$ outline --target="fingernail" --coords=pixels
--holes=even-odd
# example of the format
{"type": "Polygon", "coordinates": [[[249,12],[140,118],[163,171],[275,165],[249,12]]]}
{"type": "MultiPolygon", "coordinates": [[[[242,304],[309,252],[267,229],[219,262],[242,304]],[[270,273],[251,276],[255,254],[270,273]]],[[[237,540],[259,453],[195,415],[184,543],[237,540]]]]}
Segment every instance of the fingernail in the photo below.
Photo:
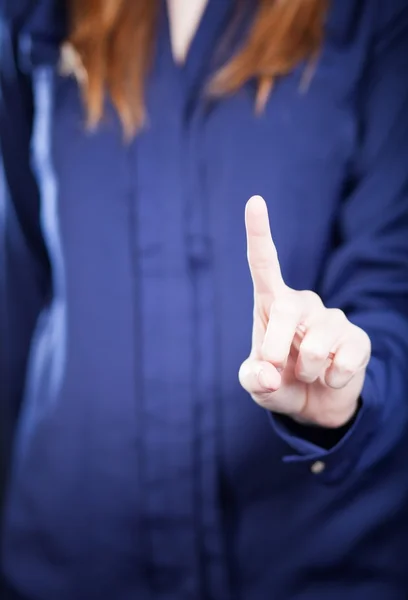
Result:
{"type": "Polygon", "coordinates": [[[265,375],[263,370],[260,370],[258,373],[258,380],[261,387],[265,388],[265,375]]]}
{"type": "Polygon", "coordinates": [[[264,370],[261,370],[258,375],[258,379],[261,386],[266,390],[271,390],[274,388],[268,383],[268,379],[264,370]]]}

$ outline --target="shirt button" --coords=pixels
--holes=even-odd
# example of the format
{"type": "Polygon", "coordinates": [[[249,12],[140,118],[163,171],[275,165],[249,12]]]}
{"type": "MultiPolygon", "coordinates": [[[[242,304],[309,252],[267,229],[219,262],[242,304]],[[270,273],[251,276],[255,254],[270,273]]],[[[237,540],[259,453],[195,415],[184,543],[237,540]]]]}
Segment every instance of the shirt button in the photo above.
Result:
{"type": "Polygon", "coordinates": [[[320,474],[325,470],[326,466],[326,464],[322,461],[315,461],[311,466],[311,472],[316,475],[320,474]]]}

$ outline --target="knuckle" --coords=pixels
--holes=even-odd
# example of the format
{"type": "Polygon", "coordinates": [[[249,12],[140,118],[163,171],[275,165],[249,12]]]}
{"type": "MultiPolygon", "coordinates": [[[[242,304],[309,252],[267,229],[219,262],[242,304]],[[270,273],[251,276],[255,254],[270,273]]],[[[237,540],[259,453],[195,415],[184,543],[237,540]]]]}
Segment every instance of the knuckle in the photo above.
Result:
{"type": "Polygon", "coordinates": [[[368,334],[362,329],[356,326],[354,326],[358,333],[358,338],[362,347],[367,353],[371,353],[371,340],[368,334]]]}
{"type": "Polygon", "coordinates": [[[287,353],[282,350],[274,349],[263,346],[262,349],[262,356],[265,361],[270,363],[278,368],[282,367],[286,364],[287,358],[287,353]]]}
{"type": "Polygon", "coordinates": [[[336,371],[343,376],[353,376],[357,370],[356,366],[350,362],[346,360],[342,359],[338,360],[336,360],[334,366],[336,371]]]}
{"type": "Polygon", "coordinates": [[[318,378],[318,374],[313,374],[303,371],[301,371],[298,375],[297,379],[305,383],[306,383],[310,384],[315,382],[318,378]]]}
{"type": "Polygon", "coordinates": [[[274,267],[276,257],[272,254],[263,255],[254,257],[251,252],[252,251],[247,251],[247,259],[253,267],[259,270],[265,270],[267,271],[274,267]]]}
{"type": "Polygon", "coordinates": [[[314,343],[316,344],[302,344],[300,349],[301,357],[307,360],[314,363],[319,362],[323,362],[327,359],[328,354],[325,348],[321,345],[314,343]]]}
{"type": "Polygon", "coordinates": [[[344,311],[338,308],[332,308],[327,310],[329,311],[330,319],[336,324],[342,325],[346,323],[348,321],[344,311]]]}
{"type": "Polygon", "coordinates": [[[319,307],[323,307],[323,303],[319,295],[315,292],[311,290],[304,290],[300,292],[300,293],[305,301],[311,306],[319,307]]]}

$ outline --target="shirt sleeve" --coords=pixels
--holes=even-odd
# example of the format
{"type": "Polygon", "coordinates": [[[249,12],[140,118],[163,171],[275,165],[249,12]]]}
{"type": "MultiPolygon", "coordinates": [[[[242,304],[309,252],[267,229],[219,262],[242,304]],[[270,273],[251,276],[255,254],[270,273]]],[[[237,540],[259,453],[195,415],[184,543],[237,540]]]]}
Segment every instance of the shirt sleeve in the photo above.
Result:
{"type": "Polygon", "coordinates": [[[40,226],[39,193],[30,166],[30,145],[33,107],[30,80],[18,69],[13,21],[7,11],[8,6],[16,7],[18,2],[10,3],[0,0],[0,406],[1,442],[4,446],[2,456],[7,456],[23,393],[27,359],[32,335],[39,314],[46,301],[49,290],[49,265],[40,226]]]}
{"type": "Polygon", "coordinates": [[[318,464],[318,476],[325,482],[337,481],[352,472],[365,470],[395,450],[407,429],[408,411],[408,344],[408,9],[402,0],[377,3],[379,25],[373,38],[370,58],[362,88],[364,95],[362,101],[361,140],[349,192],[342,205],[338,223],[339,244],[329,257],[318,291],[327,306],[342,308],[350,320],[368,333],[372,343],[372,357],[368,367],[359,410],[352,423],[338,434],[328,433],[334,441],[333,445],[318,442],[319,437],[308,428],[292,427],[283,419],[271,414],[271,422],[277,434],[286,441],[289,449],[284,461],[303,461],[318,464]]]}

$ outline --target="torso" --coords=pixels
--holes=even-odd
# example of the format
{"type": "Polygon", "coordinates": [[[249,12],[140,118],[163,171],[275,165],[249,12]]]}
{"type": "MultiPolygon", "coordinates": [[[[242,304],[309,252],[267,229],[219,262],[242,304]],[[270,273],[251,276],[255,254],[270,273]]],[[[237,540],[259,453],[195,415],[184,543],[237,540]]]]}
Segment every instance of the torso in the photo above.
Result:
{"type": "MultiPolygon", "coordinates": [[[[250,347],[253,297],[247,265],[243,216],[246,199],[257,192],[268,200],[272,228],[286,282],[297,289],[316,289],[331,246],[330,241],[356,140],[358,120],[353,100],[368,37],[359,19],[372,5],[372,0],[334,0],[340,18],[333,25],[337,40],[329,40],[308,94],[299,94],[300,69],[278,84],[261,118],[254,115],[254,91],[252,82],[233,97],[209,104],[204,93],[204,76],[197,84],[167,66],[173,61],[163,33],[159,56],[148,93],[149,125],[133,143],[125,147],[120,125],[110,104],[101,128],[92,136],[83,130],[83,111],[76,81],[59,77],[43,47],[50,28],[46,22],[42,37],[35,31],[33,43],[42,58],[31,73],[36,94],[34,154],[43,207],[43,226],[53,265],[55,298],[39,325],[31,358],[32,385],[26,399],[23,452],[18,455],[6,528],[7,576],[25,595],[48,600],[84,600],[153,598],[198,599],[203,577],[213,600],[265,600],[269,598],[310,600],[400,598],[389,584],[401,538],[408,536],[399,519],[408,497],[405,452],[401,451],[368,474],[326,484],[313,477],[308,463],[282,459],[294,454],[293,448],[273,433],[267,417],[239,387],[237,372],[250,347]],[[400,471],[399,496],[377,523],[369,508],[377,506],[376,493],[387,503],[385,492],[400,471]],[[374,578],[365,563],[367,548],[369,565],[378,564],[371,556],[385,557],[374,578]],[[384,522],[390,532],[384,541],[384,522]]],[[[205,8],[205,1],[169,0],[174,59],[183,64],[205,8]],[[181,10],[196,14],[187,28],[181,10]]],[[[199,52],[211,54],[214,44],[203,38],[192,61],[201,66],[199,52]]],[[[226,0],[211,0],[213,18],[226,0]]],[[[395,577],[408,585],[405,570],[395,577]]]]}

